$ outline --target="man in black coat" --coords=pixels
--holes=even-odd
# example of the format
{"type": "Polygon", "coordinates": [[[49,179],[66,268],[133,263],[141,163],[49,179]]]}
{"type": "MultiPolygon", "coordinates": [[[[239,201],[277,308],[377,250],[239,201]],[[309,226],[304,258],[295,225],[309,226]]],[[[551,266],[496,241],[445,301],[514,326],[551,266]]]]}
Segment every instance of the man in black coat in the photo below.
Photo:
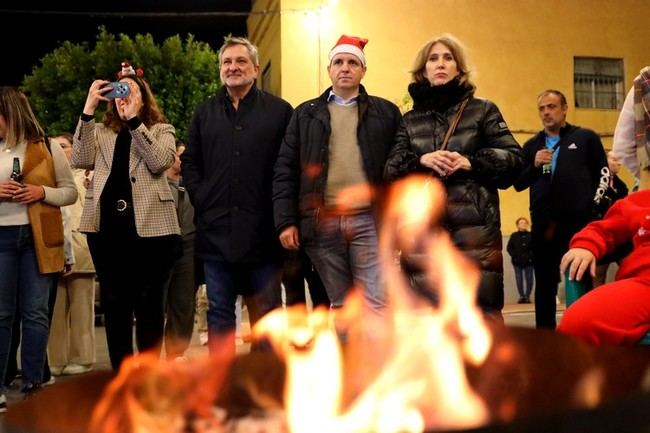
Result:
{"type": "Polygon", "coordinates": [[[252,324],[280,303],[281,251],[274,229],[271,191],[273,168],[292,109],[289,103],[259,89],[255,85],[259,70],[258,49],[245,38],[230,38],[219,50],[220,75],[224,86],[197,108],[193,117],[186,149],[181,158],[185,184],[196,213],[197,243],[197,256],[203,260],[209,305],[207,316],[210,335],[222,334],[236,330],[235,303],[238,294],[244,295],[252,324]]]}
{"type": "Polygon", "coordinates": [[[536,284],[535,297],[536,327],[554,329],[556,325],[556,300],[558,284],[561,278],[559,271],[561,258],[567,250],[570,239],[600,212],[610,176],[606,155],[600,139],[594,131],[568,124],[565,119],[568,109],[566,98],[559,90],[546,90],[539,95],[537,102],[538,110],[544,129],[525,143],[524,148],[526,166],[515,185],[517,192],[530,187],[530,209],[532,221],[532,238],[536,284]]]}
{"type": "Polygon", "coordinates": [[[295,111],[287,130],[275,168],[273,195],[276,229],[283,247],[296,250],[303,245],[322,279],[332,307],[342,307],[347,291],[354,285],[363,288],[367,304],[377,311],[386,304],[380,279],[376,223],[373,210],[377,188],[382,182],[383,169],[401,119],[400,112],[396,105],[384,99],[368,95],[360,83],[367,69],[363,48],[368,40],[343,35],[330,52],[329,74],[332,84],[321,96],[301,104],[295,111]]]}

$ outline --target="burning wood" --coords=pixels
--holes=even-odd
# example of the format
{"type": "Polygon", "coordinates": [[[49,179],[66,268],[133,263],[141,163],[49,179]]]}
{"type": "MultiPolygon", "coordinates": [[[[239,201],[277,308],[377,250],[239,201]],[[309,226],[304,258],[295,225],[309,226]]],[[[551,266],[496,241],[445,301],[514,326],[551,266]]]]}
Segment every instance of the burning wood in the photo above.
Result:
{"type": "MultiPolygon", "coordinates": [[[[596,408],[650,388],[650,356],[646,350],[592,348],[574,339],[548,331],[504,327],[502,323],[486,320],[475,304],[478,270],[453,247],[446,233],[430,228],[440,216],[438,202],[445,196],[440,185],[418,177],[397,185],[392,191],[380,238],[386,288],[390,288],[389,307],[379,315],[364,308],[362,296],[354,290],[343,309],[335,311],[317,310],[310,314],[298,307],[271,313],[260,321],[254,329],[254,338],[267,339],[274,349],[233,358],[227,355],[194,360],[186,364],[160,362],[147,356],[131,359],[105,389],[102,399],[93,407],[91,433],[254,432],[330,433],[412,433],[477,428],[585,408],[596,408]],[[431,286],[437,288],[435,307],[427,294],[413,293],[406,278],[394,264],[394,250],[422,251],[422,266],[428,270],[431,286]],[[414,202],[418,211],[405,213],[404,209],[412,210],[414,202]]],[[[20,424],[20,413],[38,413],[38,406],[63,397],[54,386],[20,408],[10,410],[8,420],[20,424]]],[[[48,429],[32,431],[89,431],[67,425],[65,430],[48,429]]],[[[80,395],[68,396],[76,402],[80,395]]]]}

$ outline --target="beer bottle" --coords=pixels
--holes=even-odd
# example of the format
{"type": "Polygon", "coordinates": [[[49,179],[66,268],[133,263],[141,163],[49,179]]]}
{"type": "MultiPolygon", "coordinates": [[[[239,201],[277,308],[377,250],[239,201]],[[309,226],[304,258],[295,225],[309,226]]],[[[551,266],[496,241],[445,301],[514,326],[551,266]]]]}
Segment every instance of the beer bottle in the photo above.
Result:
{"type": "Polygon", "coordinates": [[[20,161],[19,157],[14,157],[13,159],[13,163],[12,172],[10,178],[10,179],[22,184],[23,179],[23,175],[21,172],[20,165],[20,161]]]}

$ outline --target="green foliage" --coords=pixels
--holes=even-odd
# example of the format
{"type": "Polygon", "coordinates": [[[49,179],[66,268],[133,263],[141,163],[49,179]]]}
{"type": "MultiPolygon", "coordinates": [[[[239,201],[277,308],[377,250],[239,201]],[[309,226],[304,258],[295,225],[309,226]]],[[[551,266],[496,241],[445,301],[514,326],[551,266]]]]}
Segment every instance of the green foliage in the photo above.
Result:
{"type": "Polygon", "coordinates": [[[403,96],[401,100],[397,101],[394,101],[399,108],[402,113],[403,114],[411,110],[413,106],[413,101],[410,95],[408,93],[403,96]]]}
{"type": "MultiPolygon", "coordinates": [[[[115,81],[121,62],[126,60],[136,68],[145,69],[144,77],[149,83],[161,109],[170,122],[174,125],[179,138],[186,140],[190,120],[195,108],[220,86],[219,78],[218,55],[207,43],[198,41],[190,34],[183,40],[178,35],[165,39],[160,46],[154,40],[151,34],[136,34],[134,38],[124,34],[114,35],[107,32],[105,28],[100,27],[95,45],[91,47],[88,43],[76,44],[66,41],[41,59],[41,65],[34,67],[23,83],[23,89],[28,95],[37,116],[48,133],[52,135],[65,131],[73,131],[83,108],[90,85],[95,78],[115,81]]],[[[106,106],[100,106],[95,119],[100,120],[106,106]]]]}

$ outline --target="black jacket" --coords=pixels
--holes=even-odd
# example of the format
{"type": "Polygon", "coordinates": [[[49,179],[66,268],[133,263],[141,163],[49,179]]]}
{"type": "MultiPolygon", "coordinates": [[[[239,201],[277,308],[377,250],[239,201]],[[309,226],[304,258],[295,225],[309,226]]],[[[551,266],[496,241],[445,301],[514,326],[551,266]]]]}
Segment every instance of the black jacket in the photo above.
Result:
{"type": "Polygon", "coordinates": [[[271,189],[274,165],[286,127],[292,114],[292,107],[285,101],[254,87],[240,103],[237,112],[233,109],[225,88],[224,87],[197,108],[192,120],[186,150],[181,156],[183,178],[196,214],[197,240],[197,255],[204,259],[233,263],[253,263],[267,261],[278,257],[277,253],[281,248],[273,227],[271,189]]]}
{"type": "Polygon", "coordinates": [[[527,231],[518,231],[511,234],[507,246],[507,251],[511,258],[512,264],[516,266],[524,267],[533,265],[532,238],[531,232],[527,231]]]}
{"type": "MultiPolygon", "coordinates": [[[[305,102],[296,108],[289,124],[275,168],[273,187],[273,195],[275,224],[278,234],[287,226],[294,225],[299,226],[302,242],[307,243],[313,238],[319,214],[324,207],[324,192],[327,180],[329,155],[328,143],[331,131],[327,98],[332,88],[328,88],[320,97],[305,102]]],[[[362,85],[358,99],[359,119],[357,137],[366,176],[372,186],[379,186],[383,181],[383,172],[385,161],[394,143],[394,136],[402,117],[396,105],[382,98],[368,95],[362,85]]]]}
{"type": "Polygon", "coordinates": [[[541,131],[525,143],[524,148],[526,166],[521,176],[515,183],[516,191],[522,191],[530,186],[530,211],[534,229],[535,221],[588,221],[600,213],[601,200],[608,187],[610,173],[607,161],[607,157],[600,139],[595,131],[567,124],[560,131],[560,139],[557,149],[558,153],[556,167],[553,175],[543,175],[541,167],[534,167],[535,154],[545,147],[545,132],[541,131]]]}
{"type": "Polygon", "coordinates": [[[500,311],[503,306],[503,271],[498,188],[508,188],[519,175],[523,164],[522,150],[510,132],[497,106],[490,101],[474,97],[471,90],[465,89],[448,108],[437,109],[421,102],[417,98],[418,93],[411,92],[417,108],[405,114],[385,170],[385,178],[391,181],[414,172],[422,172],[436,176],[432,171],[419,163],[419,156],[439,149],[450,124],[458,111],[462,100],[470,98],[455,131],[448,143],[447,150],[459,152],[470,160],[472,169],[468,171],[459,171],[442,180],[447,192],[447,208],[446,225],[456,246],[479,265],[482,272],[478,298],[479,303],[485,310],[500,311]]]}

